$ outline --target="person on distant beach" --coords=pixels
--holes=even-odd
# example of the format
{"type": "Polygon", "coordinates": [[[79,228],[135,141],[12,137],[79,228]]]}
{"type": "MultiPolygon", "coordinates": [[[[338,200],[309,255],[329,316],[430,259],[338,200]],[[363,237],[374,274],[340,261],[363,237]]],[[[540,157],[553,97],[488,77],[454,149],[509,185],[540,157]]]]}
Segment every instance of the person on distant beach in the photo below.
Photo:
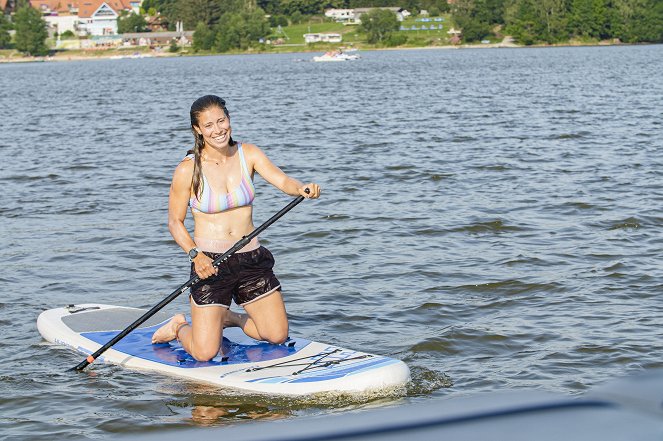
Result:
{"type": "Polygon", "coordinates": [[[224,100],[214,95],[207,95],[195,100],[190,109],[191,128],[195,139],[195,145],[175,170],[170,190],[168,223],[170,232],[177,243],[188,255],[191,262],[191,276],[198,275],[202,280],[193,286],[190,293],[191,323],[187,322],[184,314],[178,314],[154,333],[152,340],[153,344],[164,343],[177,339],[186,351],[199,361],[208,361],[218,354],[222,341],[223,328],[238,326],[250,337],[276,344],[282,344],[288,338],[288,322],[279,282],[273,272],[274,259],[271,253],[255,239],[214,269],[212,261],[229,249],[239,240],[253,231],[252,207],[255,191],[253,179],[255,171],[272,185],[288,195],[319,198],[321,190],[316,183],[305,184],[283,173],[256,145],[233,141],[229,114],[224,100]],[[194,238],[191,237],[184,223],[189,206],[194,220],[194,238]],[[232,300],[244,308],[245,314],[229,311],[232,300]]]}

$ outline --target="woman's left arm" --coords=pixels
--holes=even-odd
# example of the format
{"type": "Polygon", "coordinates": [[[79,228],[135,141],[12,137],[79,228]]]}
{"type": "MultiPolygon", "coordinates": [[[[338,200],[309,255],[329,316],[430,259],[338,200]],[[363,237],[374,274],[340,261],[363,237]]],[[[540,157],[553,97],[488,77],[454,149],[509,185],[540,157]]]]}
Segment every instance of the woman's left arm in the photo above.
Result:
{"type": "Polygon", "coordinates": [[[268,182],[285,193],[294,196],[300,195],[309,198],[319,198],[321,190],[318,184],[312,183],[304,184],[298,180],[289,176],[273,163],[257,146],[250,144],[244,144],[243,147],[245,155],[249,163],[253,165],[253,169],[258,173],[268,182]],[[305,193],[307,188],[310,193],[305,193]]]}

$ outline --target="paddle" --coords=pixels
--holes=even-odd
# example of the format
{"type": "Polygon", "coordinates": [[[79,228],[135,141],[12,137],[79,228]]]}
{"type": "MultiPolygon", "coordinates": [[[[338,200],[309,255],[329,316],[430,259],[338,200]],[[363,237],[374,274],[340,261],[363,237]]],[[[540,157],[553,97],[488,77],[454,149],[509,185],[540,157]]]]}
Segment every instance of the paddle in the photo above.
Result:
{"type": "MultiPolygon", "coordinates": [[[[189,280],[139,318],[108,342],[73,368],[71,370],[81,371],[90,364],[94,362],[98,357],[151,317],[182,293],[202,279],[196,275],[189,280]]],[[[248,244],[249,242],[304,199],[304,196],[299,196],[278,212],[246,236],[241,239],[227,251],[212,262],[213,266],[216,267],[236,252],[248,244]]],[[[306,194],[310,192],[307,187],[306,194]]]]}

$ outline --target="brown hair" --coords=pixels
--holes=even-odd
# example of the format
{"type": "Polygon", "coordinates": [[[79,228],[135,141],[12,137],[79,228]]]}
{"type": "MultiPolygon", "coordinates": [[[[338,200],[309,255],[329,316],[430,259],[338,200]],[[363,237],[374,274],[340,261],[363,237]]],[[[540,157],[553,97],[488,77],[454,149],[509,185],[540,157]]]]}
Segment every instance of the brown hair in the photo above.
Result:
{"type": "MultiPolygon", "coordinates": [[[[205,111],[212,107],[217,107],[221,109],[227,118],[231,118],[225,104],[225,100],[215,95],[206,95],[197,99],[192,105],[190,111],[191,129],[194,136],[194,147],[186,153],[187,155],[194,154],[194,167],[192,181],[192,186],[193,192],[198,199],[203,189],[202,176],[202,164],[201,153],[204,146],[204,140],[203,135],[196,132],[195,127],[199,127],[199,114],[205,111]]],[[[230,146],[235,144],[231,136],[230,141],[230,146]]]]}

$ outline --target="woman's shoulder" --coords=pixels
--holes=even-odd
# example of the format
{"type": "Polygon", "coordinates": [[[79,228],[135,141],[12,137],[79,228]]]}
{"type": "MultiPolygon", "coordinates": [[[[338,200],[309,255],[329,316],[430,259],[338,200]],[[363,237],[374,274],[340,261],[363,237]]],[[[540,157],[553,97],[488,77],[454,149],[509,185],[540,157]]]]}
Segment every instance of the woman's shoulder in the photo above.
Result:
{"type": "Polygon", "coordinates": [[[255,144],[243,142],[237,142],[237,145],[245,152],[254,150],[259,148],[255,145],[255,144]]]}
{"type": "Polygon", "coordinates": [[[193,153],[189,154],[188,154],[183,158],[182,158],[177,167],[179,168],[182,167],[189,167],[193,168],[193,166],[195,162],[195,157],[193,153]]]}
{"type": "Polygon", "coordinates": [[[242,143],[242,147],[243,155],[245,159],[247,165],[252,171],[256,164],[262,163],[266,160],[269,160],[266,155],[257,145],[249,143],[242,143]]]}
{"type": "Polygon", "coordinates": [[[264,154],[260,148],[256,145],[251,143],[239,143],[237,144],[241,145],[242,151],[245,157],[249,158],[253,158],[258,155],[262,155],[264,154]]]}
{"type": "Polygon", "coordinates": [[[195,163],[193,154],[186,156],[180,161],[175,170],[175,175],[182,175],[182,174],[191,176],[193,174],[194,164],[195,163]]]}

